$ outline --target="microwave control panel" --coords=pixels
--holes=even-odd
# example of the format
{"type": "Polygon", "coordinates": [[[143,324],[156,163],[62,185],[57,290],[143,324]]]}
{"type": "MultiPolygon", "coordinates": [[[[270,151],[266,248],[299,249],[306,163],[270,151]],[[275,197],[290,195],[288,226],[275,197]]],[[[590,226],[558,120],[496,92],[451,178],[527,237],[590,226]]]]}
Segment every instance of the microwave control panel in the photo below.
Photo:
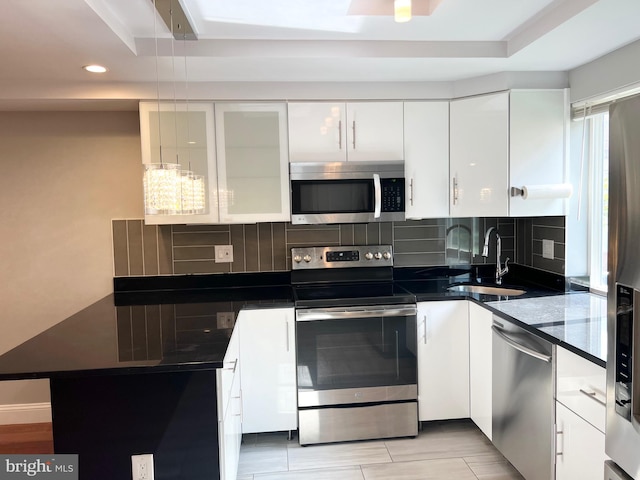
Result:
{"type": "Polygon", "coordinates": [[[405,184],[404,179],[394,178],[385,179],[381,179],[382,201],[382,212],[405,212],[405,184]]]}

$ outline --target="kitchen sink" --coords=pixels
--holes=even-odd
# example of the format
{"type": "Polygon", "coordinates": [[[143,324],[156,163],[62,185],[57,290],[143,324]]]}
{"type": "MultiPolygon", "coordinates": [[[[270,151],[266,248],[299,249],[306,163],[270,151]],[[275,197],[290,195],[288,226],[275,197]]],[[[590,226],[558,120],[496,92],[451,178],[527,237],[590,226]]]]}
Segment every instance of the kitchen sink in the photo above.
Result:
{"type": "Polygon", "coordinates": [[[455,285],[447,288],[448,291],[455,292],[461,292],[493,295],[506,296],[518,296],[527,292],[524,290],[513,288],[506,288],[494,286],[476,285],[455,285]]]}

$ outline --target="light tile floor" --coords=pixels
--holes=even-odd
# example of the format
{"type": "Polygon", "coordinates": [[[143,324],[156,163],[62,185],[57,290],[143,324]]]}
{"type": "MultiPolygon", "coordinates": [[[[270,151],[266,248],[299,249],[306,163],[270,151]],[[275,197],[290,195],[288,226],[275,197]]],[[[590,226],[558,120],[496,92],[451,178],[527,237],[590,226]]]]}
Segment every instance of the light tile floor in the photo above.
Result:
{"type": "Polygon", "coordinates": [[[414,438],[353,442],[300,447],[295,438],[289,442],[285,433],[245,435],[241,449],[238,480],[452,480],[524,480],[472,422],[468,420],[441,422],[430,422],[424,425],[418,437],[414,438]]]}

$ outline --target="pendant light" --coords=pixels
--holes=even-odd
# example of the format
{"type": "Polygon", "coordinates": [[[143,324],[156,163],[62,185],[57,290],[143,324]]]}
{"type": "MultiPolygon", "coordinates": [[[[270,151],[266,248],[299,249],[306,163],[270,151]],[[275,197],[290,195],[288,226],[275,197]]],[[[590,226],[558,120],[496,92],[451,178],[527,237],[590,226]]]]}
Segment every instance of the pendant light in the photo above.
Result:
{"type": "Polygon", "coordinates": [[[394,0],[394,18],[395,22],[400,23],[404,23],[410,21],[412,17],[412,0],[394,0]]]}
{"type": "MultiPolygon", "coordinates": [[[[188,170],[181,172],[181,208],[183,214],[205,214],[206,206],[205,195],[206,197],[204,175],[197,175],[191,171],[191,145],[194,143],[191,138],[189,101],[188,86],[187,52],[186,43],[186,32],[183,31],[184,64],[185,84],[186,118],[187,153],[188,161],[188,170]]],[[[174,99],[175,97],[175,84],[174,86],[174,99]]]]}
{"type": "MultiPolygon", "coordinates": [[[[156,63],[156,79],[159,153],[159,163],[145,164],[143,180],[145,211],[145,215],[175,215],[204,213],[206,208],[205,197],[205,184],[203,175],[195,175],[191,170],[183,170],[179,162],[178,154],[176,150],[176,163],[168,163],[164,162],[162,147],[162,130],[160,100],[159,61],[157,27],[157,11],[156,0],[154,0],[154,28],[156,63]]],[[[174,88],[174,123],[177,148],[178,132],[177,103],[175,87],[175,65],[173,15],[171,10],[172,57],[174,88]]],[[[187,102],[187,130],[189,121],[188,102],[187,102]]],[[[186,72],[186,49],[185,51],[185,74],[186,72]]],[[[186,136],[189,140],[189,131],[186,136]]]]}

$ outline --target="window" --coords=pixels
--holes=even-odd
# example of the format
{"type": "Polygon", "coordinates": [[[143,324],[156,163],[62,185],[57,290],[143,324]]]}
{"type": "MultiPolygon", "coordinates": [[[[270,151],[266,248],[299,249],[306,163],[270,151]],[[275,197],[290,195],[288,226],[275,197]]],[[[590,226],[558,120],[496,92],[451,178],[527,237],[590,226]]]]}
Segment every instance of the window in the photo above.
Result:
{"type": "Polygon", "coordinates": [[[588,157],[584,158],[588,166],[589,197],[587,202],[588,206],[589,281],[591,289],[606,292],[607,286],[608,220],[608,185],[609,121],[609,115],[607,111],[590,117],[586,126],[589,131],[587,139],[588,143],[585,147],[588,157]]]}

